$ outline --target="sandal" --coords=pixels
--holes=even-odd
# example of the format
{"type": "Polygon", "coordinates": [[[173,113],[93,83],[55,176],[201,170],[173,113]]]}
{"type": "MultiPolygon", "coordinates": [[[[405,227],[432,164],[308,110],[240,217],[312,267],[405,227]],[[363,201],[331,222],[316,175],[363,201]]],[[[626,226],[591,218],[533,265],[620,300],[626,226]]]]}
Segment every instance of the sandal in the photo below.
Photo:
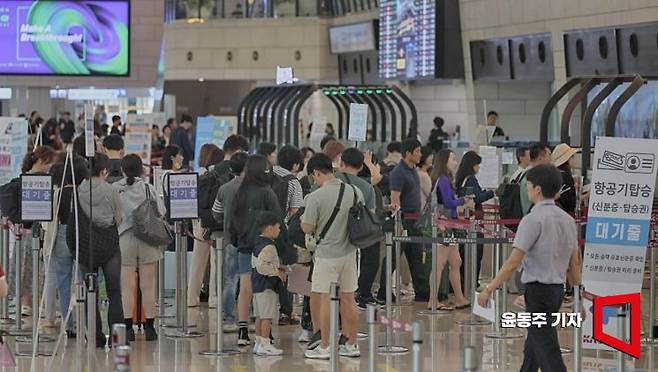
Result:
{"type": "Polygon", "coordinates": [[[460,305],[455,306],[455,309],[459,310],[466,309],[471,307],[471,303],[466,303],[468,304],[460,305]]]}
{"type": "MultiPolygon", "coordinates": [[[[438,304],[436,310],[437,311],[453,311],[454,309],[453,307],[448,305],[442,304],[438,304]]],[[[429,306],[427,309],[428,310],[432,310],[429,306]]]]}

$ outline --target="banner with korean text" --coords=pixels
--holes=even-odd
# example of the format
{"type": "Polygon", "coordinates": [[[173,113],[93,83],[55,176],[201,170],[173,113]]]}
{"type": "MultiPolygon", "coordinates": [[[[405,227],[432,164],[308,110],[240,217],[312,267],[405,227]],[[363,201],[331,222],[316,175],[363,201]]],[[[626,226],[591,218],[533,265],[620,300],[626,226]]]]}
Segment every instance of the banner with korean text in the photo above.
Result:
{"type": "Polygon", "coordinates": [[[137,154],[142,159],[142,163],[147,166],[150,166],[151,162],[152,131],[151,130],[153,122],[151,114],[144,114],[140,115],[134,114],[128,114],[126,120],[126,126],[124,138],[125,144],[125,154],[137,154]]]}
{"type": "Polygon", "coordinates": [[[21,172],[21,166],[27,150],[27,140],[28,132],[27,119],[23,118],[5,117],[0,117],[0,185],[7,184],[10,180],[19,176],[21,172]]]}
{"type": "MultiPolygon", "coordinates": [[[[648,244],[656,175],[658,152],[658,140],[626,138],[599,137],[596,141],[596,148],[592,170],[591,190],[587,223],[585,251],[583,265],[583,283],[585,290],[583,305],[588,312],[583,331],[583,347],[593,349],[611,349],[593,339],[593,297],[635,293],[641,292],[645,262],[646,249],[648,244]]],[[[617,308],[604,308],[602,319],[604,332],[610,335],[617,335],[617,308]]]]}

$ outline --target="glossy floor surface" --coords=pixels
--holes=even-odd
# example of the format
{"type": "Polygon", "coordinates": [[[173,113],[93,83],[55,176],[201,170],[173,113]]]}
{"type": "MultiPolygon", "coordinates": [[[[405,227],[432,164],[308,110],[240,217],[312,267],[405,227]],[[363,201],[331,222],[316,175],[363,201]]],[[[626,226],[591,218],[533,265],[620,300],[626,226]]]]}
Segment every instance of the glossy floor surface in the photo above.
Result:
{"type": "MultiPolygon", "coordinates": [[[[298,343],[299,326],[275,327],[274,332],[277,346],[285,350],[282,357],[254,357],[249,349],[242,349],[240,355],[218,358],[201,356],[199,352],[215,347],[216,310],[203,306],[189,309],[190,322],[199,325],[191,329],[205,333],[204,337],[181,340],[175,340],[164,336],[173,329],[159,329],[159,341],[145,342],[142,334],[138,334],[136,342],[132,343],[132,352],[130,358],[130,371],[179,371],[183,372],[220,371],[234,372],[249,371],[277,372],[330,371],[330,363],[326,361],[312,361],[304,359],[305,344],[298,343]]],[[[419,305],[394,307],[394,318],[406,322],[422,319],[424,342],[420,349],[422,371],[462,371],[464,347],[470,345],[474,346],[476,361],[482,371],[518,371],[522,361],[524,334],[518,330],[509,331],[519,337],[502,340],[485,337],[494,329],[491,325],[468,326],[457,323],[469,319],[468,309],[437,316],[418,316],[417,311],[422,309],[419,305]]],[[[1,369],[15,371],[114,371],[114,351],[109,349],[94,349],[92,368],[87,368],[87,351],[77,352],[75,340],[68,340],[55,357],[36,357],[33,365],[31,357],[17,359],[17,368],[1,369]]],[[[583,351],[583,371],[618,371],[614,353],[583,351]]],[[[391,356],[375,355],[375,370],[384,372],[411,371],[412,353],[391,356]]],[[[338,371],[368,371],[369,361],[368,340],[364,339],[360,344],[362,356],[357,359],[340,358],[338,371]]],[[[656,364],[653,347],[644,347],[641,360],[627,362],[627,371],[654,371],[656,364]]],[[[393,345],[411,347],[411,337],[409,333],[400,332],[393,335],[393,345]]],[[[560,332],[561,345],[567,348],[572,346],[573,330],[565,329],[560,332]]],[[[227,334],[224,339],[226,347],[235,347],[237,334],[227,334]]],[[[385,328],[380,326],[376,335],[377,346],[385,343],[385,328]]],[[[569,371],[573,370],[572,354],[566,353],[564,359],[569,371]]],[[[20,351],[31,353],[31,344],[18,345],[20,351]]],[[[53,342],[41,345],[42,352],[53,350],[53,342]]],[[[361,313],[362,324],[361,331],[366,332],[365,313],[361,313]]],[[[13,338],[7,338],[11,347],[14,351],[16,346],[13,338]]]]}

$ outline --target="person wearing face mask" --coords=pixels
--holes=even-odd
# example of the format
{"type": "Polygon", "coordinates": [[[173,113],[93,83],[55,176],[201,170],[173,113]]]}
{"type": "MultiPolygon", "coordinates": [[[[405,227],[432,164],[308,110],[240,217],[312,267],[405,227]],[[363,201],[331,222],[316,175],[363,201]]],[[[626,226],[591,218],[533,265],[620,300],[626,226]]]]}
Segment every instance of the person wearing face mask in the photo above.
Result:
{"type": "MultiPolygon", "coordinates": [[[[23,315],[30,316],[32,312],[32,237],[31,229],[23,228],[22,235],[25,239],[25,247],[19,254],[22,264],[21,278],[22,310],[23,315]]],[[[56,153],[50,146],[39,146],[32,152],[25,156],[21,169],[23,173],[38,174],[45,174],[49,172],[51,165],[56,161],[56,153]]],[[[10,278],[15,278],[15,271],[16,249],[11,257],[10,278]]],[[[16,287],[12,285],[10,289],[10,294],[13,295],[16,287]]]]}
{"type": "MultiPolygon", "coordinates": [[[[84,180],[78,188],[78,199],[79,209],[78,214],[82,213],[87,217],[80,221],[81,226],[77,226],[76,219],[70,216],[67,231],[67,239],[70,251],[75,252],[75,230],[80,234],[80,249],[78,261],[82,275],[89,273],[95,273],[102,268],[109,300],[108,321],[109,325],[125,322],[123,310],[121,288],[121,253],[119,247],[118,227],[123,223],[123,209],[121,200],[118,190],[106,181],[109,171],[110,161],[107,155],[96,152],[93,163],[91,177],[84,180]],[[88,244],[88,226],[84,226],[83,222],[88,222],[88,217],[93,207],[92,219],[93,243],[88,244]],[[92,252],[94,257],[90,267],[89,256],[92,252]]],[[[102,325],[97,302],[96,319],[96,346],[100,348],[104,347],[106,339],[102,331],[102,325]]]]}

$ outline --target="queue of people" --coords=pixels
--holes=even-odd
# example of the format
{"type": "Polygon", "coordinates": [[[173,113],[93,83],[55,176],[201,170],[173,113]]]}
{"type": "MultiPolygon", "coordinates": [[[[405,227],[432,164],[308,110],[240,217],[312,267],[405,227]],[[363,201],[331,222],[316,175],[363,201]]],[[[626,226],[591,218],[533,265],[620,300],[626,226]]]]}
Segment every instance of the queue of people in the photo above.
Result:
{"type": "MultiPolygon", "coordinates": [[[[340,339],[340,356],[360,357],[357,336],[359,313],[371,303],[383,304],[391,288],[386,288],[386,258],[381,257],[382,241],[359,249],[351,242],[348,230],[350,209],[358,203],[380,219],[383,230],[390,231],[391,214],[399,213],[403,230],[410,236],[422,236],[418,223],[428,203],[434,203],[441,218],[458,219],[467,211],[475,218],[483,218],[483,204],[495,197],[494,190],[482,189],[478,178],[482,157],[470,150],[459,159],[454,151],[423,146],[415,137],[387,145],[387,157],[380,162],[374,155],[327,137],[319,150],[259,143],[255,154],[249,154],[249,140],[239,135],[231,135],[221,148],[208,143],[202,147],[197,172],[211,187],[204,191],[211,198],[210,220],[195,219],[187,236],[194,242],[187,292],[189,307],[200,306],[200,293],[206,270],[210,267],[210,308],[217,307],[213,243],[222,240],[225,246],[221,316],[226,332],[237,332],[238,346],[252,346],[255,355],[280,355],[286,352],[278,348],[271,326],[301,326],[299,341],[307,343],[306,358],[329,359],[329,291],[332,281],[340,285],[342,335],[340,339]],[[288,275],[293,265],[306,271],[310,289],[305,296],[301,319],[293,312],[292,284],[288,275]],[[255,337],[249,337],[250,316],[256,316],[255,337]],[[379,273],[379,288],[373,288],[379,273]],[[301,239],[292,238],[299,231],[301,239]]],[[[155,315],[156,264],[167,247],[148,244],[135,234],[135,209],[150,199],[156,199],[159,216],[166,216],[167,175],[187,170],[194,155],[188,133],[192,120],[184,116],[180,125],[167,124],[172,136],[152,142],[162,149],[162,189],[155,189],[145,176],[142,161],[136,154],[125,154],[120,121],[114,124],[110,135],[99,135],[92,168],[89,174],[81,138],[73,140],[74,155],[68,160],[51,147],[37,144],[25,160],[23,172],[52,174],[56,183],[54,220],[46,226],[45,254],[49,274],[45,286],[48,326],[54,326],[54,300],[58,296],[61,315],[68,311],[76,264],[82,274],[102,270],[109,300],[108,324],[126,323],[129,341],[136,340],[134,324],[143,325],[145,341],[156,340],[155,315]],[[94,237],[104,237],[102,244],[90,244],[83,222],[91,215],[94,237]],[[146,317],[134,312],[135,301],[140,301],[146,317]],[[81,232],[78,240],[73,238],[75,230],[81,232]],[[139,286],[140,298],[132,296],[139,286]],[[94,262],[86,260],[93,251],[94,262]]],[[[485,304],[493,289],[511,276],[524,261],[519,287],[525,291],[517,305],[547,312],[568,299],[563,293],[567,267],[577,271],[579,263],[570,247],[564,251],[553,272],[563,271],[565,275],[544,276],[536,266],[548,242],[570,246],[572,235],[536,242],[549,228],[528,227],[531,220],[562,224],[561,217],[574,214],[576,197],[572,173],[575,150],[562,143],[553,150],[542,144],[516,151],[519,167],[510,180],[520,187],[519,200],[524,217],[509,262],[491,283],[475,285],[484,289],[478,301],[485,304]]],[[[433,276],[440,278],[446,265],[454,299],[442,295],[439,310],[462,311],[471,308],[473,299],[463,292],[463,247],[449,244],[428,260],[428,247],[417,243],[402,243],[402,251],[410,277],[402,282],[409,283],[416,302],[425,302],[440,289],[431,286],[433,276]],[[431,272],[431,259],[435,261],[437,272],[431,272]]],[[[526,351],[529,362],[545,366],[554,335],[537,332],[529,336],[526,351]]],[[[29,309],[30,264],[23,273],[25,302],[29,309]]],[[[105,337],[97,311],[96,345],[105,346],[105,337]]],[[[69,337],[76,337],[72,318],[63,326],[69,337]]],[[[477,246],[476,264],[479,281],[483,247],[477,246]]],[[[573,285],[580,282],[579,273],[568,278],[573,285]]],[[[457,236],[463,232],[456,230],[443,232],[457,236]]],[[[19,258],[29,263],[30,256],[19,258]]]]}

